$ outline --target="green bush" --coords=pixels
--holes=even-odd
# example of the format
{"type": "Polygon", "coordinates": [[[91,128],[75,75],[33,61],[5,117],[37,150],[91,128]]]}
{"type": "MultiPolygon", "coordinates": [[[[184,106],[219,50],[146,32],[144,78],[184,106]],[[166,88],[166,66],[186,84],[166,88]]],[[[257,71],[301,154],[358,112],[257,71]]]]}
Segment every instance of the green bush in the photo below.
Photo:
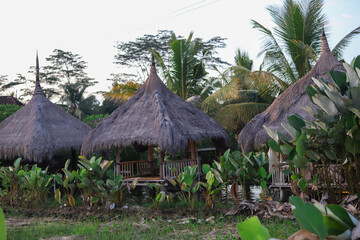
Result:
{"type": "Polygon", "coordinates": [[[14,105],[10,104],[5,104],[7,105],[0,105],[0,122],[1,122],[13,114],[23,106],[14,105]]]}
{"type": "Polygon", "coordinates": [[[83,120],[83,122],[88,124],[88,125],[92,127],[96,127],[96,125],[104,119],[110,115],[108,114],[99,114],[97,115],[92,115],[86,116],[83,120]]]}

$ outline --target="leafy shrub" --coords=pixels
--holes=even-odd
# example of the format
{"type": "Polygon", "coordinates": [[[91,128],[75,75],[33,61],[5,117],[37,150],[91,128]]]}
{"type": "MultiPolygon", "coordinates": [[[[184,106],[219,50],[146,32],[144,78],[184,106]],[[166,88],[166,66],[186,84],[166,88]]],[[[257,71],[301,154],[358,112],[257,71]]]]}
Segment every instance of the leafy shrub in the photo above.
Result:
{"type": "Polygon", "coordinates": [[[92,127],[96,127],[96,125],[104,119],[110,115],[108,114],[99,114],[97,115],[92,115],[86,116],[83,120],[83,122],[88,124],[88,125],[92,127]]]}
{"type": "Polygon", "coordinates": [[[194,165],[193,167],[189,166],[185,167],[184,172],[180,173],[178,176],[176,180],[172,179],[169,179],[170,183],[175,187],[178,187],[180,190],[180,194],[182,195],[183,199],[187,201],[188,205],[192,208],[194,208],[194,204],[195,204],[194,200],[194,196],[197,191],[198,191],[200,186],[200,182],[197,182],[196,180],[198,176],[197,169],[198,165],[194,165]]]}
{"type": "Polygon", "coordinates": [[[48,169],[43,170],[35,164],[31,169],[24,171],[21,176],[21,180],[20,185],[23,190],[23,194],[31,205],[35,204],[36,205],[40,205],[43,201],[47,199],[47,196],[52,183],[53,176],[47,173],[48,169]]]}
{"type": "Polygon", "coordinates": [[[0,122],[1,122],[13,114],[23,106],[14,105],[10,104],[5,104],[7,105],[0,105],[0,122]]]}
{"type": "Polygon", "coordinates": [[[222,169],[221,174],[224,179],[228,179],[229,182],[231,182],[231,192],[234,203],[239,199],[238,192],[239,185],[241,185],[244,199],[247,199],[246,190],[246,186],[247,182],[255,182],[259,183],[263,191],[261,195],[262,200],[266,201],[269,196],[267,188],[267,182],[271,176],[272,173],[268,173],[268,160],[265,155],[265,153],[253,153],[243,154],[239,151],[230,152],[230,149],[228,149],[221,158],[220,165],[222,169]]]}
{"type": "Polygon", "coordinates": [[[220,192],[222,188],[223,181],[221,176],[217,169],[218,169],[222,167],[217,164],[218,168],[216,169],[212,168],[209,164],[204,164],[202,167],[202,171],[205,175],[206,182],[200,182],[200,184],[204,187],[204,191],[202,193],[205,199],[207,208],[213,209],[215,202],[215,198],[216,194],[220,192]]]}
{"type": "Polygon", "coordinates": [[[17,158],[14,162],[13,166],[5,167],[1,167],[0,170],[1,188],[3,189],[1,201],[5,201],[12,206],[18,205],[17,204],[21,199],[23,194],[22,194],[20,186],[21,180],[21,178],[25,175],[26,171],[28,171],[27,165],[23,166],[20,166],[20,164],[21,158],[17,158]]]}

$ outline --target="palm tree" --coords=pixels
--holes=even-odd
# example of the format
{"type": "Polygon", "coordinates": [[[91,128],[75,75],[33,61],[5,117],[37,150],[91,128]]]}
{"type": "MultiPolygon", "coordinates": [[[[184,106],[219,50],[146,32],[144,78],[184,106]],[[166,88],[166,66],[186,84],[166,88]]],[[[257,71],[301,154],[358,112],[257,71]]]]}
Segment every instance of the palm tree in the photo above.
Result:
{"type": "Polygon", "coordinates": [[[238,133],[245,125],[249,121],[257,114],[265,110],[273,100],[279,90],[286,87],[284,83],[274,75],[260,70],[252,71],[253,63],[247,52],[237,48],[234,59],[235,65],[225,70],[225,72],[220,73],[221,82],[225,83],[225,85],[205,99],[202,104],[202,109],[217,120],[226,130],[232,133],[238,133]]]}
{"type": "Polygon", "coordinates": [[[205,49],[201,40],[197,38],[193,40],[193,32],[190,33],[188,39],[178,39],[172,31],[170,41],[170,54],[168,58],[168,63],[163,60],[159,53],[153,50],[153,54],[155,58],[160,65],[163,71],[163,73],[167,81],[167,86],[173,91],[184,99],[186,99],[194,95],[200,95],[203,88],[204,78],[207,74],[205,67],[205,59],[210,55],[212,50],[211,48],[205,49]]]}
{"type": "MultiPolygon", "coordinates": [[[[255,20],[251,20],[253,28],[259,30],[263,35],[263,40],[262,49],[259,55],[264,55],[263,65],[269,73],[273,73],[279,78],[290,84],[296,81],[306,74],[314,65],[318,57],[321,50],[321,41],[322,27],[326,22],[326,17],[323,11],[324,0],[305,0],[301,1],[289,0],[285,0],[281,6],[271,6],[267,8],[275,25],[272,31],[255,20]]],[[[341,57],[342,51],[349,43],[352,38],[360,33],[360,27],[357,27],[342,39],[335,47],[332,51],[336,56],[341,57]]]]}
{"type": "Polygon", "coordinates": [[[253,60],[251,60],[247,52],[237,48],[234,59],[235,65],[230,67],[223,72],[218,71],[223,85],[219,90],[215,92],[205,99],[202,105],[202,109],[212,116],[221,108],[229,104],[244,102],[256,102],[271,103],[276,95],[281,91],[285,90],[288,86],[288,84],[284,82],[273,74],[260,70],[253,71],[253,60]]]}

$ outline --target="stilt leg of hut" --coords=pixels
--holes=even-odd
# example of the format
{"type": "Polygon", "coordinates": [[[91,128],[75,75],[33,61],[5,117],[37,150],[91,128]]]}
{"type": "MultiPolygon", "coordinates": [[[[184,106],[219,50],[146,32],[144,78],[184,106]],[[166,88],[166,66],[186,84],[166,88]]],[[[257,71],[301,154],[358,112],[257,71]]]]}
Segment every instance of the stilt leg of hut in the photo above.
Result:
{"type": "MultiPolygon", "coordinates": [[[[194,141],[190,141],[189,144],[190,151],[191,155],[191,159],[194,160],[196,160],[195,145],[196,143],[194,141]]],[[[191,166],[193,167],[193,162],[191,162],[191,166]]]]}
{"type": "Polygon", "coordinates": [[[159,162],[160,170],[160,179],[163,180],[164,176],[162,175],[164,174],[163,171],[164,155],[164,152],[162,151],[160,151],[159,161],[160,163],[159,162]]]}
{"type": "Polygon", "coordinates": [[[71,165],[70,163],[71,167],[71,170],[76,170],[77,162],[78,162],[78,158],[76,152],[76,150],[75,149],[71,149],[71,165]]]}
{"type": "Polygon", "coordinates": [[[198,148],[197,143],[194,142],[194,146],[195,158],[197,163],[198,169],[198,181],[200,182],[201,166],[201,162],[198,155],[198,148]]]}
{"type": "Polygon", "coordinates": [[[116,147],[116,157],[115,172],[115,176],[119,175],[120,173],[120,148],[118,147],[116,147]]]}
{"type": "Polygon", "coordinates": [[[150,167],[151,176],[154,176],[154,168],[153,153],[153,147],[154,146],[150,145],[148,147],[148,159],[150,167]]]}
{"type": "MultiPolygon", "coordinates": [[[[198,148],[197,143],[193,142],[193,147],[196,161],[198,168],[197,167],[198,173],[198,179],[197,179],[199,183],[201,180],[201,176],[200,178],[201,172],[201,164],[198,154],[198,148]]],[[[197,195],[198,201],[200,201],[201,197],[201,188],[199,188],[197,195]]]]}

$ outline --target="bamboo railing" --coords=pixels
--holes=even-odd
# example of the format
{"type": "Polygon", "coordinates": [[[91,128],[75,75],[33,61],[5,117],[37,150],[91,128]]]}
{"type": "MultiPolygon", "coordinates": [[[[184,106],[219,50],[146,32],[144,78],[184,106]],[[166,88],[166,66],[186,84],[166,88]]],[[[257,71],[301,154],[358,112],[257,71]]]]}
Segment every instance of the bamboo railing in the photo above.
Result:
{"type": "Polygon", "coordinates": [[[120,170],[120,174],[125,178],[137,177],[145,175],[151,174],[150,164],[148,160],[142,160],[140,161],[120,162],[118,165],[120,170]]]}
{"type": "Polygon", "coordinates": [[[185,160],[180,160],[164,162],[162,168],[163,166],[163,179],[176,177],[182,172],[184,172],[186,166],[192,166],[196,165],[196,160],[188,159],[185,160]]]}

